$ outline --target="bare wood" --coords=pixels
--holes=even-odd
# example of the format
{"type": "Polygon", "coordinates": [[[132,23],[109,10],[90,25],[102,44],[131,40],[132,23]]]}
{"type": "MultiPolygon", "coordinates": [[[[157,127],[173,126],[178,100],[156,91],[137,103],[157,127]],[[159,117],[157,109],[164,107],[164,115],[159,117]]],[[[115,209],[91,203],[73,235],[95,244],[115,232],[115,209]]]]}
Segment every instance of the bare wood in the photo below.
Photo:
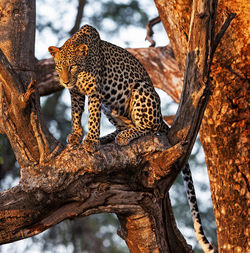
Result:
{"type": "Polygon", "coordinates": [[[40,109],[38,99],[39,99],[36,95],[36,99],[29,99],[23,107],[23,99],[26,93],[21,93],[22,85],[20,80],[8,61],[5,57],[2,51],[0,51],[0,81],[2,85],[1,88],[1,103],[0,107],[1,123],[1,129],[8,137],[20,166],[26,166],[29,164],[37,163],[43,159],[59,145],[53,137],[49,133],[44,126],[42,122],[39,123],[37,119],[40,115],[40,109]],[[29,109],[30,114],[26,113],[29,109]]]}
{"type": "Polygon", "coordinates": [[[137,210],[136,205],[146,197],[152,195],[151,198],[156,198],[149,192],[139,191],[142,174],[143,164],[147,162],[147,157],[149,153],[156,151],[164,150],[167,144],[164,136],[156,137],[146,136],[143,143],[138,139],[128,147],[118,147],[114,144],[105,145],[95,156],[84,151],[82,147],[72,147],[68,146],[55,158],[48,162],[28,167],[22,168],[20,186],[1,193],[0,204],[0,214],[7,222],[2,223],[0,237],[2,243],[19,239],[21,239],[21,235],[25,237],[34,235],[33,230],[36,233],[41,232],[64,219],[105,211],[120,213],[137,210]],[[22,203],[22,214],[17,211],[17,207],[22,203]],[[72,202],[72,205],[68,206],[67,202],[72,202]],[[19,232],[13,234],[12,229],[19,232]],[[29,215],[29,220],[24,218],[29,215]],[[18,213],[20,217],[15,219],[18,213]],[[115,177],[111,176],[115,173],[115,177]],[[132,206],[136,207],[129,209],[132,206]]]}
{"type": "Polygon", "coordinates": [[[5,0],[1,0],[1,8],[0,12],[1,16],[0,29],[0,49],[4,50],[5,55],[15,71],[19,73],[23,81],[29,83],[30,79],[33,75],[35,58],[34,56],[35,24],[35,1],[31,1],[25,0],[24,1],[16,0],[11,1],[5,0]]]}
{"type": "Polygon", "coordinates": [[[159,16],[155,18],[154,18],[151,20],[146,24],[146,28],[147,32],[145,40],[147,40],[151,43],[150,47],[155,47],[155,42],[152,38],[152,37],[154,33],[152,27],[153,29],[153,26],[161,22],[161,20],[159,16]]]}

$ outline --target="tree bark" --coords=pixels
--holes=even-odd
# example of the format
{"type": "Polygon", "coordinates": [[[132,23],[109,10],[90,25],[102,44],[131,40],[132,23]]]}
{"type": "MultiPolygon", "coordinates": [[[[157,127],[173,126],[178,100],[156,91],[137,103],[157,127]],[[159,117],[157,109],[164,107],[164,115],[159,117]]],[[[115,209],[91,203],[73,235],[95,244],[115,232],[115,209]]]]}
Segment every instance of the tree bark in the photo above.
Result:
{"type": "MultiPolygon", "coordinates": [[[[10,242],[31,236],[43,231],[67,218],[75,218],[101,212],[112,212],[117,213],[121,222],[121,234],[129,246],[131,252],[192,252],[176,227],[168,195],[168,190],[187,161],[197,134],[209,96],[209,80],[210,65],[214,48],[206,46],[213,43],[212,33],[214,25],[214,4],[206,4],[201,11],[202,1],[194,1],[191,26],[189,36],[187,62],[180,106],[170,131],[166,134],[155,136],[146,136],[134,141],[128,146],[120,147],[113,143],[102,146],[100,150],[91,155],[80,146],[68,146],[64,147],[50,135],[41,118],[38,93],[32,80],[28,86],[23,80],[19,78],[19,73],[14,70],[4,54],[0,50],[0,81],[1,85],[0,122],[0,128],[9,138],[21,168],[21,179],[19,185],[0,194],[0,243],[10,242]],[[200,36],[195,36],[198,30],[200,36]],[[204,17],[202,10],[206,13],[204,17]]],[[[30,29],[35,29],[31,22],[25,22],[30,29]]],[[[27,2],[21,1],[24,9],[29,6],[27,2]]],[[[7,16],[12,12],[5,11],[7,16]]],[[[10,14],[9,19],[13,18],[10,14]]]]}
{"type": "MultiPolygon", "coordinates": [[[[248,238],[247,197],[249,193],[249,177],[248,140],[247,136],[249,121],[249,79],[248,75],[249,69],[249,62],[246,57],[249,51],[249,37],[246,31],[249,27],[249,16],[250,6],[248,1],[219,1],[218,5],[216,29],[217,34],[230,13],[236,13],[236,17],[232,24],[220,43],[216,52],[212,68],[212,95],[207,107],[203,121],[200,133],[202,144],[204,148],[208,169],[217,228],[218,242],[220,252],[247,252],[248,247],[247,242],[248,238]]],[[[190,0],[178,1],[178,4],[170,1],[155,0],[162,21],[169,36],[174,53],[181,68],[185,67],[184,66],[183,56],[187,47],[187,36],[191,11],[190,0]]]]}
{"type": "Polygon", "coordinates": [[[249,95],[249,60],[247,60],[249,53],[249,35],[245,31],[249,28],[250,16],[249,18],[250,6],[249,1],[220,1],[219,4],[218,20],[217,27],[222,26],[222,22],[227,18],[228,11],[236,13],[236,17],[222,41],[219,48],[216,52],[212,69],[214,82],[212,88],[213,94],[206,110],[201,130],[201,141],[205,151],[210,181],[211,185],[212,199],[215,205],[215,216],[218,229],[218,241],[220,252],[246,252],[250,250],[249,246],[248,197],[250,188],[249,181],[250,177],[249,170],[249,141],[248,137],[250,120],[249,107],[250,96],[249,95]]]}
{"type": "Polygon", "coordinates": [[[1,1],[1,12],[0,33],[4,35],[0,37],[0,49],[3,49],[7,57],[0,52],[1,59],[0,70],[0,79],[1,85],[0,89],[1,99],[0,107],[1,115],[0,122],[1,120],[1,132],[7,135],[20,166],[27,166],[30,162],[35,163],[41,161],[59,145],[41,121],[36,120],[40,117],[40,104],[38,94],[33,94],[37,97],[33,100],[24,101],[24,92],[34,74],[34,64],[35,60],[34,53],[35,29],[35,1],[23,1],[17,0],[12,2],[6,1],[1,1]]]}

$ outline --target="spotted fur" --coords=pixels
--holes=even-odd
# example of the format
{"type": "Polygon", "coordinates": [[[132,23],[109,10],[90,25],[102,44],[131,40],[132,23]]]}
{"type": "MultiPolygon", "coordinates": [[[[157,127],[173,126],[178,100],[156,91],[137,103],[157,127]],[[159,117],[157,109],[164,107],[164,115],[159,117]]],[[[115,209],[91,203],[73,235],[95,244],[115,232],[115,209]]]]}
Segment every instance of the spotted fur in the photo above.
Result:
{"type": "MultiPolygon", "coordinates": [[[[81,119],[84,108],[85,96],[88,96],[88,109],[89,113],[88,132],[83,144],[85,149],[92,152],[98,149],[100,143],[107,143],[115,139],[116,143],[120,145],[126,145],[134,139],[149,133],[155,133],[159,131],[168,131],[168,127],[163,121],[160,108],[160,100],[146,71],[137,59],[126,50],[100,39],[99,35],[95,28],[85,25],[59,48],[55,47],[49,47],[49,51],[55,60],[55,66],[60,78],[60,84],[69,89],[72,103],[72,132],[69,136],[68,140],[70,144],[81,144],[83,136],[83,130],[81,124],[81,119]],[[116,127],[116,131],[100,139],[100,126],[101,108],[106,115],[111,123],[116,127]]],[[[202,229],[191,176],[187,167],[183,172],[188,188],[187,192],[194,222],[197,237],[205,252],[213,252],[211,246],[205,237],[202,229]]]]}
{"type": "Polygon", "coordinates": [[[132,140],[148,133],[155,133],[161,130],[165,131],[169,130],[162,118],[160,107],[160,100],[145,69],[134,56],[124,49],[105,41],[101,40],[96,29],[86,24],[75,34],[71,38],[67,40],[61,48],[53,47],[49,47],[49,51],[54,58],[56,69],[59,75],[61,85],[71,90],[72,107],[73,130],[68,139],[70,144],[78,144],[82,141],[83,133],[80,122],[82,113],[84,109],[84,97],[88,95],[88,107],[89,113],[88,134],[83,143],[85,149],[91,152],[95,151],[99,147],[100,124],[101,108],[116,129],[115,132],[101,139],[101,143],[106,143],[115,138],[116,143],[120,145],[127,145],[132,140]]]}
{"type": "Polygon", "coordinates": [[[218,252],[216,248],[209,242],[204,233],[200,216],[198,207],[197,202],[194,186],[192,178],[192,175],[188,164],[187,164],[182,172],[183,179],[187,193],[188,201],[190,208],[192,216],[195,231],[196,237],[204,252],[207,253],[216,253],[218,252]]]}

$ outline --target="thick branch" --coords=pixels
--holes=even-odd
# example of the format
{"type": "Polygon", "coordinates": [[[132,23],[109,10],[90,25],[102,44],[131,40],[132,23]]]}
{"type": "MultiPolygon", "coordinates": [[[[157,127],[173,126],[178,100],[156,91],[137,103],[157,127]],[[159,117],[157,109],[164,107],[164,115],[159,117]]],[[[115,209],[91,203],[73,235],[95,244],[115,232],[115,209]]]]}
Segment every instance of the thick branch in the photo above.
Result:
{"type": "MultiPolygon", "coordinates": [[[[193,1],[192,13],[188,41],[188,52],[186,60],[186,67],[182,95],[178,110],[174,121],[168,134],[169,141],[172,145],[184,140],[189,144],[185,147],[185,154],[180,159],[177,164],[177,169],[175,170],[176,176],[182,168],[187,162],[200,127],[203,116],[209,97],[211,93],[210,88],[210,69],[215,49],[214,42],[214,36],[217,1],[215,0],[205,2],[197,0],[198,1],[193,1]]],[[[157,1],[158,7],[162,4],[164,4],[161,0],[157,1]]]]}
{"type": "MultiPolygon", "coordinates": [[[[105,211],[123,214],[127,212],[132,212],[138,209],[136,206],[141,204],[144,198],[149,198],[149,201],[156,202],[155,197],[149,187],[144,188],[142,184],[142,178],[147,172],[143,165],[151,158],[147,155],[155,151],[159,152],[165,149],[168,145],[164,136],[144,136],[144,141],[140,140],[135,140],[130,146],[120,147],[114,144],[105,145],[101,150],[93,155],[84,151],[82,147],[73,147],[69,146],[60,154],[50,162],[45,163],[35,166],[27,167],[22,169],[22,176],[20,186],[1,193],[0,204],[0,211],[1,217],[7,222],[1,223],[0,241],[3,243],[31,236],[44,230],[67,218],[82,216],[105,211]],[[22,211],[18,211],[19,207],[22,202],[22,211]],[[29,216],[29,220],[24,218],[29,216]]],[[[174,151],[170,149],[168,155],[175,157],[174,151]]]]}
{"type": "Polygon", "coordinates": [[[20,166],[26,166],[30,163],[33,164],[43,160],[59,145],[49,133],[43,124],[40,120],[40,104],[37,96],[31,96],[29,88],[24,94],[22,91],[22,84],[16,73],[12,68],[2,51],[0,49],[0,73],[1,93],[0,116],[1,129],[8,137],[20,166]],[[25,97],[27,101],[23,101],[25,97]]]}
{"type": "Polygon", "coordinates": [[[14,0],[10,2],[9,0],[1,0],[0,17],[1,17],[0,28],[0,49],[3,50],[8,60],[16,71],[20,72],[24,71],[29,73],[34,71],[34,52],[35,30],[35,1],[24,0],[22,1],[18,0],[14,0]]]}

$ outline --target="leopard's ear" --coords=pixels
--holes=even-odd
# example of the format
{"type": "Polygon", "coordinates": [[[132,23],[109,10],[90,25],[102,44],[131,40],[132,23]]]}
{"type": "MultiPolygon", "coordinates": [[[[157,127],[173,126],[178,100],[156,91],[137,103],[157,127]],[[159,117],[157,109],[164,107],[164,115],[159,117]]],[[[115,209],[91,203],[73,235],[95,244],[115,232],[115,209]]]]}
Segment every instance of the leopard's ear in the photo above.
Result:
{"type": "Polygon", "coordinates": [[[80,56],[84,55],[82,56],[86,56],[88,52],[88,46],[86,44],[82,44],[78,46],[77,46],[75,50],[76,55],[80,56]]]}
{"type": "Polygon", "coordinates": [[[55,57],[57,53],[61,52],[60,51],[60,49],[56,47],[52,46],[51,45],[48,49],[48,50],[52,56],[53,57],[55,57]]]}

